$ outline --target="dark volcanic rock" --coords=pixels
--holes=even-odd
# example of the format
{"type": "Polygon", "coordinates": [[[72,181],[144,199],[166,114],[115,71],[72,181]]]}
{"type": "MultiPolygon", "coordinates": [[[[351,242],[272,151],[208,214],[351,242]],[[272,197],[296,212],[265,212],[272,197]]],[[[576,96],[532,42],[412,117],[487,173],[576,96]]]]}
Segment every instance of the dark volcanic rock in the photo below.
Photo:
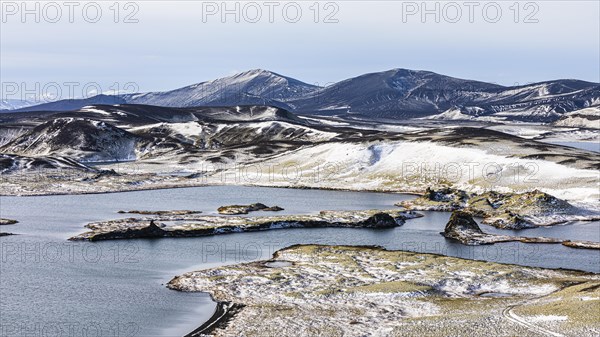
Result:
{"type": "Polygon", "coordinates": [[[459,204],[466,202],[469,198],[468,194],[464,191],[450,188],[444,188],[437,190],[431,188],[427,188],[424,196],[428,199],[432,201],[443,202],[450,202],[454,203],[459,204]]]}
{"type": "Polygon", "coordinates": [[[250,212],[262,210],[263,211],[280,211],[284,209],[282,207],[276,206],[269,207],[261,203],[256,203],[248,205],[234,205],[222,206],[217,209],[220,214],[229,215],[247,214],[250,212]]]}
{"type": "Polygon", "coordinates": [[[1,232],[0,233],[0,237],[3,236],[15,235],[13,233],[1,232]]]}
{"type": "Polygon", "coordinates": [[[114,231],[99,233],[89,239],[91,241],[103,240],[118,239],[143,238],[157,238],[166,236],[166,232],[158,226],[156,225],[154,221],[150,221],[150,224],[144,227],[130,228],[125,229],[122,231],[114,231]]]}
{"type": "Polygon", "coordinates": [[[444,237],[457,240],[467,245],[472,245],[480,244],[484,243],[477,239],[484,235],[485,235],[469,213],[462,211],[454,211],[445,227],[444,232],[441,233],[444,237]]]}
{"type": "Polygon", "coordinates": [[[261,210],[263,211],[283,211],[284,209],[278,206],[271,206],[273,207],[268,207],[261,210]]]}
{"type": "Polygon", "coordinates": [[[444,233],[449,235],[458,231],[471,231],[477,233],[483,233],[478,225],[469,213],[462,211],[454,211],[451,216],[448,223],[446,225],[444,233]]]}
{"type": "Polygon", "coordinates": [[[398,226],[399,224],[393,217],[386,213],[378,213],[373,215],[367,219],[358,223],[358,227],[369,228],[390,228],[398,226]]]}

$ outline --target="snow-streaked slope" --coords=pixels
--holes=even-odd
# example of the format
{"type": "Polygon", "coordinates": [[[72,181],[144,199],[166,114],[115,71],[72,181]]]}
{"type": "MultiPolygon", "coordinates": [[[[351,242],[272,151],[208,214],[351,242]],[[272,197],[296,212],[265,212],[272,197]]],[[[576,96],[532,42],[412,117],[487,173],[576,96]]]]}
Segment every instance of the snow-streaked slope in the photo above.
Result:
{"type": "Polygon", "coordinates": [[[255,159],[262,154],[273,154],[281,151],[285,151],[290,147],[296,147],[306,143],[316,143],[328,141],[338,136],[339,133],[324,131],[302,125],[298,125],[283,121],[274,121],[209,123],[201,121],[192,121],[181,123],[159,123],[131,128],[127,130],[144,140],[138,144],[139,155],[143,158],[170,158],[176,162],[186,162],[194,158],[201,158],[207,156],[212,156],[212,161],[221,162],[233,159],[242,161],[255,159]]]}
{"type": "Polygon", "coordinates": [[[596,129],[600,129],[600,106],[592,107],[574,111],[565,114],[557,121],[553,123],[556,126],[570,127],[585,128],[596,129]]]}
{"type": "Polygon", "coordinates": [[[320,88],[312,85],[265,70],[257,69],[210,81],[204,82],[165,92],[155,92],[139,94],[121,95],[128,103],[137,104],[143,104],[174,107],[217,106],[222,105],[226,106],[235,105],[268,105],[288,107],[283,103],[291,99],[308,95],[320,88]]]}
{"type": "Polygon", "coordinates": [[[0,174],[5,174],[15,172],[32,172],[51,169],[63,170],[68,169],[88,171],[94,171],[96,170],[80,163],[70,158],[65,157],[47,156],[40,156],[32,157],[4,154],[0,154],[0,174]]]}
{"type": "Polygon", "coordinates": [[[480,116],[476,113],[468,113],[474,111],[474,109],[467,109],[453,108],[445,111],[439,114],[428,116],[419,119],[430,120],[457,121],[471,121],[494,122],[500,122],[507,119],[506,117],[498,116],[480,116]]]}
{"type": "Polygon", "coordinates": [[[483,90],[503,88],[498,85],[475,81],[466,80],[440,75],[432,72],[403,69],[395,69],[387,71],[368,74],[345,80],[324,88],[311,97],[305,97],[290,102],[297,110],[305,112],[321,112],[325,110],[347,110],[354,113],[360,113],[375,117],[382,117],[411,118],[432,115],[454,107],[455,95],[474,95],[483,90]]]}
{"type": "Polygon", "coordinates": [[[328,141],[340,135],[329,126],[322,126],[297,117],[286,111],[275,107],[261,106],[170,108],[136,105],[125,105],[113,106],[93,105],[76,111],[53,114],[37,113],[33,119],[26,114],[16,115],[15,119],[8,119],[7,128],[2,128],[0,134],[0,151],[29,156],[43,156],[52,155],[69,156],[80,161],[117,161],[166,157],[185,162],[206,155],[207,150],[214,161],[231,160],[246,151],[251,155],[272,154],[305,144],[328,141]]]}
{"type": "Polygon", "coordinates": [[[41,156],[61,156],[75,158],[81,162],[90,161],[120,161],[136,159],[135,150],[136,136],[105,122],[81,118],[70,117],[53,119],[34,128],[3,146],[0,150],[5,153],[13,153],[22,155],[41,156]]]}

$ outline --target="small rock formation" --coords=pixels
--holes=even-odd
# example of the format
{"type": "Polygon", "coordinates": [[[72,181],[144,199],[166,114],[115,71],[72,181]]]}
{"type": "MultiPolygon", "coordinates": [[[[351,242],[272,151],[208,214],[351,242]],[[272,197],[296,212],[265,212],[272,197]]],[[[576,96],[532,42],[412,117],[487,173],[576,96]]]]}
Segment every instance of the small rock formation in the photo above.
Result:
{"type": "Polygon", "coordinates": [[[9,225],[16,224],[19,222],[16,220],[2,218],[0,218],[0,225],[9,225]]]}
{"type": "Polygon", "coordinates": [[[4,232],[0,232],[0,237],[4,236],[15,235],[12,233],[4,232]]]}
{"type": "Polygon", "coordinates": [[[283,211],[284,209],[280,207],[275,205],[276,206],[273,206],[262,209],[262,211],[272,211],[276,212],[279,211],[283,211]]]}
{"type": "Polygon", "coordinates": [[[249,212],[258,211],[280,211],[284,209],[282,207],[276,206],[269,207],[261,203],[256,203],[248,205],[234,205],[222,206],[218,208],[218,214],[231,215],[248,214],[249,212]]]}
{"type": "MultiPolygon", "coordinates": [[[[386,213],[376,213],[367,219],[357,223],[358,227],[365,228],[390,228],[398,226],[399,224],[393,217],[386,213]]],[[[404,223],[404,221],[401,222],[404,223]]]]}
{"type": "Polygon", "coordinates": [[[480,228],[469,213],[462,211],[454,211],[445,227],[444,232],[441,233],[444,237],[457,240],[466,245],[474,245],[481,244],[481,236],[486,235],[480,228]]]}

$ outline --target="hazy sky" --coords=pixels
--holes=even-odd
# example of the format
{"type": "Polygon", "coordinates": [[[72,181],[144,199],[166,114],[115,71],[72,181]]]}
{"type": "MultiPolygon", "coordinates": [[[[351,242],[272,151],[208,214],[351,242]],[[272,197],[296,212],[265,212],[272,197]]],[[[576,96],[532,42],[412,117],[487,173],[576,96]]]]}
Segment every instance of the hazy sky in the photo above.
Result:
{"type": "MultiPolygon", "coordinates": [[[[62,87],[71,82],[78,97],[87,83],[87,91],[121,89],[127,82],[133,82],[140,91],[167,90],[255,68],[267,69],[311,83],[325,84],[366,73],[396,68],[423,69],[453,76],[508,85],[562,78],[572,78],[600,82],[600,9],[598,1],[523,1],[514,6],[515,1],[451,2],[427,2],[427,8],[420,7],[422,2],[378,1],[324,1],[315,6],[313,1],[280,2],[276,1],[238,2],[228,1],[226,7],[233,11],[223,18],[222,2],[180,1],[142,1],[120,2],[118,13],[113,1],[79,2],[71,10],[60,2],[58,8],[39,1],[39,24],[34,14],[23,15],[22,1],[3,1],[0,34],[0,74],[4,90],[6,83],[26,83],[26,89],[34,90],[36,82],[43,86],[56,82],[62,87]],[[432,10],[424,18],[420,15],[427,9],[432,10]],[[100,16],[95,15],[98,7],[103,11],[100,16]]],[[[35,12],[35,1],[26,5],[35,12]]]]}

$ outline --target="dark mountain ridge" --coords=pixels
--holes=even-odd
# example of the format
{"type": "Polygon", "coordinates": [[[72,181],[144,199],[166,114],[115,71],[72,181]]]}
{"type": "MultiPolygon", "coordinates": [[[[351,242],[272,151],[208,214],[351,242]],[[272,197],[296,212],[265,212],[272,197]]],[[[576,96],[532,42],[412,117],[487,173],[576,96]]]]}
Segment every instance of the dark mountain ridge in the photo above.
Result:
{"type": "MultiPolygon", "coordinates": [[[[88,105],[117,104],[139,104],[178,108],[202,107],[271,106],[302,114],[359,114],[373,118],[408,119],[433,116],[456,110],[463,115],[476,118],[486,116],[507,121],[522,121],[544,123],[553,122],[561,118],[563,114],[594,106],[600,106],[600,84],[571,79],[550,81],[510,87],[484,82],[454,78],[427,71],[398,69],[367,74],[341,81],[325,88],[312,85],[265,70],[256,69],[235,75],[200,83],[170,91],[119,95],[113,96],[101,95],[82,100],[72,100],[58,101],[12,111],[66,111],[80,109],[88,105]]],[[[439,118],[450,118],[443,115],[439,118]]]]}

